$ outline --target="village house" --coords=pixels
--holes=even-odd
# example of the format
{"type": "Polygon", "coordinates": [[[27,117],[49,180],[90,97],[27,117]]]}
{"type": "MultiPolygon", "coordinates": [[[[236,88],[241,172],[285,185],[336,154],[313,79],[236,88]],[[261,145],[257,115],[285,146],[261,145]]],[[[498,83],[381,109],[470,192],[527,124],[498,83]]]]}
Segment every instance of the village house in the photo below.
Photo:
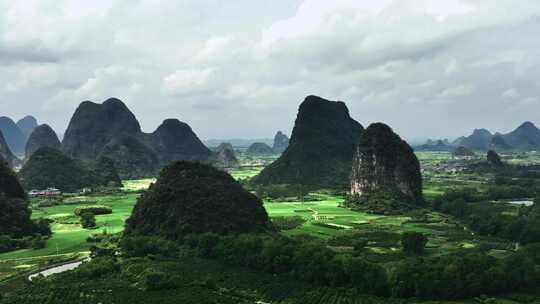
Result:
{"type": "Polygon", "coordinates": [[[51,187],[44,190],[35,190],[35,189],[28,192],[28,196],[32,198],[36,197],[47,198],[56,198],[62,196],[62,192],[60,190],[53,187],[51,187]]]}

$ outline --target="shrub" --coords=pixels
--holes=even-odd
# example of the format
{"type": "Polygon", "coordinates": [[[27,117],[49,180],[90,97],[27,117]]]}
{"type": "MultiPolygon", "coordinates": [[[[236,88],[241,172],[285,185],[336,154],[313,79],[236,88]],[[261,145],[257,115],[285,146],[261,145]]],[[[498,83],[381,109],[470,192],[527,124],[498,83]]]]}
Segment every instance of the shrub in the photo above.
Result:
{"type": "Polygon", "coordinates": [[[168,274],[160,271],[152,270],[147,270],[143,275],[141,279],[141,284],[145,290],[151,291],[155,291],[172,289],[176,287],[175,281],[177,280],[177,276],[171,276],[168,274]]]}
{"type": "Polygon", "coordinates": [[[76,269],[76,272],[79,276],[87,278],[95,278],[111,273],[118,272],[120,268],[115,258],[111,257],[98,257],[89,262],[84,263],[76,269]]]}
{"type": "Polygon", "coordinates": [[[29,237],[19,239],[10,237],[11,236],[5,235],[0,235],[0,253],[6,252],[14,250],[23,248],[27,248],[29,247],[31,242],[29,237]]]}
{"type": "Polygon", "coordinates": [[[119,244],[120,247],[125,255],[133,257],[143,257],[149,255],[159,255],[167,257],[174,257],[178,254],[179,250],[178,246],[175,242],[162,239],[157,237],[145,236],[132,236],[128,237],[123,237],[119,244]]]}
{"type": "Polygon", "coordinates": [[[96,227],[96,223],[95,216],[92,212],[85,212],[81,214],[81,226],[86,229],[94,228],[96,227]]]}
{"type": "Polygon", "coordinates": [[[423,233],[413,232],[407,232],[402,235],[401,242],[404,251],[408,253],[418,254],[422,254],[428,241],[427,237],[422,234],[423,233]]]}
{"type": "Polygon", "coordinates": [[[94,215],[111,214],[112,212],[112,208],[102,205],[91,205],[89,206],[84,206],[78,207],[74,210],[74,214],[78,216],[80,216],[85,212],[90,212],[94,214],[94,215]]]}
{"type": "Polygon", "coordinates": [[[44,219],[43,218],[39,219],[33,220],[34,232],[43,236],[48,236],[52,235],[52,232],[50,226],[51,220],[49,219],[44,219]]]}
{"type": "Polygon", "coordinates": [[[306,221],[303,217],[299,216],[281,216],[277,217],[270,218],[272,223],[277,229],[282,230],[290,230],[298,227],[305,223],[306,221]]]}
{"type": "Polygon", "coordinates": [[[13,247],[12,240],[9,236],[5,235],[0,235],[0,253],[6,252],[10,251],[14,249],[13,247]]]}
{"type": "Polygon", "coordinates": [[[391,270],[390,286],[392,286],[392,295],[398,297],[435,297],[441,299],[451,299],[464,298],[486,294],[499,293],[507,291],[517,292],[515,291],[536,290],[540,274],[530,259],[519,252],[502,259],[498,259],[480,252],[463,252],[430,258],[418,257],[403,259],[391,270]]]}
{"type": "Polygon", "coordinates": [[[39,236],[33,239],[31,245],[32,249],[40,249],[45,248],[46,244],[46,240],[39,236]]]}
{"type": "Polygon", "coordinates": [[[91,246],[90,249],[90,255],[92,258],[101,257],[114,257],[116,252],[114,248],[110,248],[98,246],[91,246]]]}

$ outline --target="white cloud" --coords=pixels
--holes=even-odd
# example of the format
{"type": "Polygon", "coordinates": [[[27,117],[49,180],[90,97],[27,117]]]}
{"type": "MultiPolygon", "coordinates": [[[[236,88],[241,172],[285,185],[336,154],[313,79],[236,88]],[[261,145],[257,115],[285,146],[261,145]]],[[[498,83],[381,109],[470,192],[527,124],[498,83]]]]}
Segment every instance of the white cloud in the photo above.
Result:
{"type": "Polygon", "coordinates": [[[445,73],[448,74],[453,74],[460,71],[460,67],[456,60],[457,59],[452,59],[448,64],[445,69],[445,73]]]}
{"type": "Polygon", "coordinates": [[[226,57],[231,55],[231,53],[235,51],[235,46],[230,44],[235,40],[229,35],[225,36],[213,36],[207,39],[202,49],[195,55],[194,59],[195,63],[202,63],[202,64],[214,61],[218,59],[226,57]]]}
{"type": "Polygon", "coordinates": [[[515,88],[511,88],[503,92],[501,96],[507,98],[516,98],[520,97],[520,95],[515,88]]]}
{"type": "Polygon", "coordinates": [[[472,86],[463,84],[458,86],[450,88],[444,89],[439,95],[439,97],[445,98],[458,97],[462,97],[471,95],[474,90],[472,86]]]}
{"type": "Polygon", "coordinates": [[[163,87],[167,94],[175,95],[180,94],[185,94],[195,92],[199,92],[209,88],[208,86],[210,83],[211,79],[215,72],[215,68],[206,68],[202,69],[190,69],[178,70],[167,76],[163,80],[163,87]]]}
{"type": "Polygon", "coordinates": [[[348,0],[231,1],[224,4],[213,1],[168,1],[164,2],[116,0],[106,1],[0,1],[0,103],[7,115],[32,114],[60,129],[65,128],[71,112],[80,101],[90,99],[99,102],[111,96],[122,98],[138,116],[143,126],[151,131],[166,115],[188,120],[202,137],[261,137],[292,126],[299,102],[309,93],[346,101],[354,117],[364,124],[374,121],[385,121],[405,135],[424,133],[449,136],[462,130],[438,125],[442,119],[451,119],[464,128],[491,127],[526,119],[540,107],[532,98],[537,95],[540,76],[540,40],[536,39],[540,26],[535,18],[540,12],[540,2],[535,0],[510,1],[432,0],[392,0],[370,1],[348,0]],[[214,123],[226,124],[228,128],[215,128],[214,123]],[[503,111],[513,106],[512,116],[503,111]],[[415,121],[408,118],[419,116],[424,119],[415,121]]]}
{"type": "Polygon", "coordinates": [[[538,103],[538,100],[540,100],[536,97],[529,97],[522,99],[520,102],[521,105],[525,105],[530,106],[530,105],[538,103]]]}

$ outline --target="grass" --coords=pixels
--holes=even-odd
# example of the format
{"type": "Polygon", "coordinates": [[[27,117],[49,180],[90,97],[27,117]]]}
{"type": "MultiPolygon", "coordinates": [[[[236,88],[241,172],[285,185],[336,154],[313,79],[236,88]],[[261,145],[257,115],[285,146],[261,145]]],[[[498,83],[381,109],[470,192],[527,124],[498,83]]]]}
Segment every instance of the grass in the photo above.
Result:
{"type": "MultiPolygon", "coordinates": [[[[46,243],[46,247],[41,249],[24,249],[0,254],[0,280],[10,276],[14,273],[21,272],[21,262],[32,260],[31,265],[45,264],[49,261],[62,257],[69,257],[83,255],[88,255],[91,244],[85,241],[92,234],[100,233],[105,229],[110,233],[114,233],[122,231],[124,226],[124,222],[130,215],[138,194],[134,193],[124,193],[126,194],[82,197],[71,198],[70,200],[90,200],[95,201],[99,204],[111,207],[113,210],[113,214],[101,215],[96,216],[96,219],[98,228],[90,230],[84,229],[77,223],[57,223],[52,224],[53,235],[46,243]]],[[[81,205],[75,204],[69,204],[43,208],[34,208],[32,211],[32,218],[67,219],[67,222],[78,221],[78,217],[74,217],[74,209],[81,205]]]]}
{"type": "Polygon", "coordinates": [[[148,188],[150,184],[155,182],[157,180],[154,178],[146,178],[148,179],[130,180],[125,180],[121,183],[123,184],[122,191],[129,192],[134,192],[144,190],[148,188]]]}
{"type": "MultiPolygon", "coordinates": [[[[289,216],[300,216],[307,221],[298,227],[282,232],[288,236],[307,234],[325,239],[356,234],[367,236],[371,239],[370,248],[375,252],[385,253],[394,250],[398,244],[384,240],[390,233],[397,234],[407,231],[418,231],[426,234],[429,238],[428,251],[432,254],[442,254],[460,248],[474,248],[484,240],[473,236],[458,222],[439,214],[432,212],[428,213],[428,222],[414,222],[407,216],[382,216],[353,211],[339,207],[344,197],[329,194],[327,190],[310,193],[317,200],[300,203],[288,201],[273,202],[264,202],[270,217],[289,216]]],[[[88,236],[106,230],[110,233],[123,231],[124,222],[129,216],[140,192],[156,180],[149,178],[138,180],[127,180],[123,182],[122,194],[94,195],[82,197],[72,197],[66,200],[66,204],[43,208],[39,208],[33,203],[32,218],[49,218],[57,221],[52,225],[53,235],[44,249],[26,249],[0,254],[0,281],[9,275],[36,267],[55,259],[87,254],[91,244],[85,242],[88,236]],[[96,216],[98,228],[94,230],[82,229],[78,223],[78,218],[73,213],[74,209],[86,203],[104,205],[113,208],[112,214],[96,216]]],[[[451,175],[442,173],[427,172],[424,184],[424,193],[427,200],[442,194],[447,188],[465,185],[481,185],[485,177],[468,174],[451,175]]],[[[432,165],[442,162],[452,161],[450,153],[440,152],[419,152],[418,156],[423,165],[432,165]]],[[[252,165],[230,170],[230,174],[239,181],[253,177],[263,169],[264,165],[252,165]]],[[[518,157],[504,156],[506,161],[521,163],[540,163],[540,153],[528,153],[518,157]]]]}
{"type": "Polygon", "coordinates": [[[339,206],[343,198],[326,194],[316,194],[325,198],[319,201],[302,203],[294,202],[266,202],[265,207],[270,217],[291,216],[302,216],[307,222],[296,228],[284,231],[283,233],[290,236],[307,234],[325,239],[343,236],[365,235],[371,242],[369,248],[376,253],[383,254],[394,251],[400,247],[399,240],[388,242],[388,234],[398,234],[411,231],[424,233],[429,239],[428,247],[431,254],[444,254],[462,248],[475,248],[483,239],[479,237],[474,237],[457,221],[436,212],[428,212],[426,220],[416,221],[408,216],[394,216],[376,215],[353,211],[339,206]]]}
{"type": "Polygon", "coordinates": [[[233,177],[234,178],[238,180],[245,179],[249,179],[257,175],[264,167],[262,166],[251,166],[249,167],[242,167],[234,169],[231,169],[229,172],[233,177]]]}

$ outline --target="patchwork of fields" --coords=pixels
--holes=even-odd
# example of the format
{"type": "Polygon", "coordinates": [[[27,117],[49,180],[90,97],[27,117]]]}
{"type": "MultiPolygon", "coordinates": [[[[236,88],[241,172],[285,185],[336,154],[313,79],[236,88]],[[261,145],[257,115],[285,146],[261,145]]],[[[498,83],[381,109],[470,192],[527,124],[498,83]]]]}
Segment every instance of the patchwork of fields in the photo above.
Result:
{"type": "MultiPolygon", "coordinates": [[[[512,245],[496,240],[483,239],[475,236],[457,221],[447,216],[433,212],[421,215],[413,214],[402,216],[384,216],[352,211],[340,206],[344,198],[325,191],[319,191],[309,195],[313,200],[304,202],[290,201],[269,201],[264,203],[270,217],[301,217],[304,223],[297,227],[282,232],[288,235],[299,235],[308,234],[312,236],[327,239],[346,237],[355,237],[369,239],[368,250],[376,259],[378,255],[399,253],[399,234],[406,231],[417,231],[426,234],[430,240],[427,246],[429,254],[443,254],[456,248],[471,248],[487,242],[492,245],[494,254],[502,254],[512,245]]],[[[48,207],[41,207],[34,201],[32,205],[33,218],[48,218],[54,221],[52,225],[53,235],[47,242],[46,247],[41,249],[26,249],[0,254],[0,280],[18,273],[34,270],[48,264],[88,255],[91,244],[85,241],[90,235],[103,232],[116,233],[123,230],[124,221],[128,218],[140,192],[148,187],[155,179],[124,181],[122,192],[114,194],[100,194],[81,197],[70,197],[61,204],[48,207]],[[74,208],[86,204],[96,204],[108,206],[113,210],[112,214],[96,216],[98,228],[93,230],[81,229],[78,218],[74,214],[74,208]]],[[[437,174],[429,176],[425,183],[425,194],[428,198],[441,194],[447,187],[463,184],[479,183],[479,176],[437,174]]],[[[231,175],[238,180],[246,180],[262,171],[263,166],[252,166],[230,171],[231,175]]],[[[450,158],[448,153],[424,153],[419,154],[422,163],[435,163],[450,158]]],[[[338,250],[350,250],[346,245],[338,250]]]]}

